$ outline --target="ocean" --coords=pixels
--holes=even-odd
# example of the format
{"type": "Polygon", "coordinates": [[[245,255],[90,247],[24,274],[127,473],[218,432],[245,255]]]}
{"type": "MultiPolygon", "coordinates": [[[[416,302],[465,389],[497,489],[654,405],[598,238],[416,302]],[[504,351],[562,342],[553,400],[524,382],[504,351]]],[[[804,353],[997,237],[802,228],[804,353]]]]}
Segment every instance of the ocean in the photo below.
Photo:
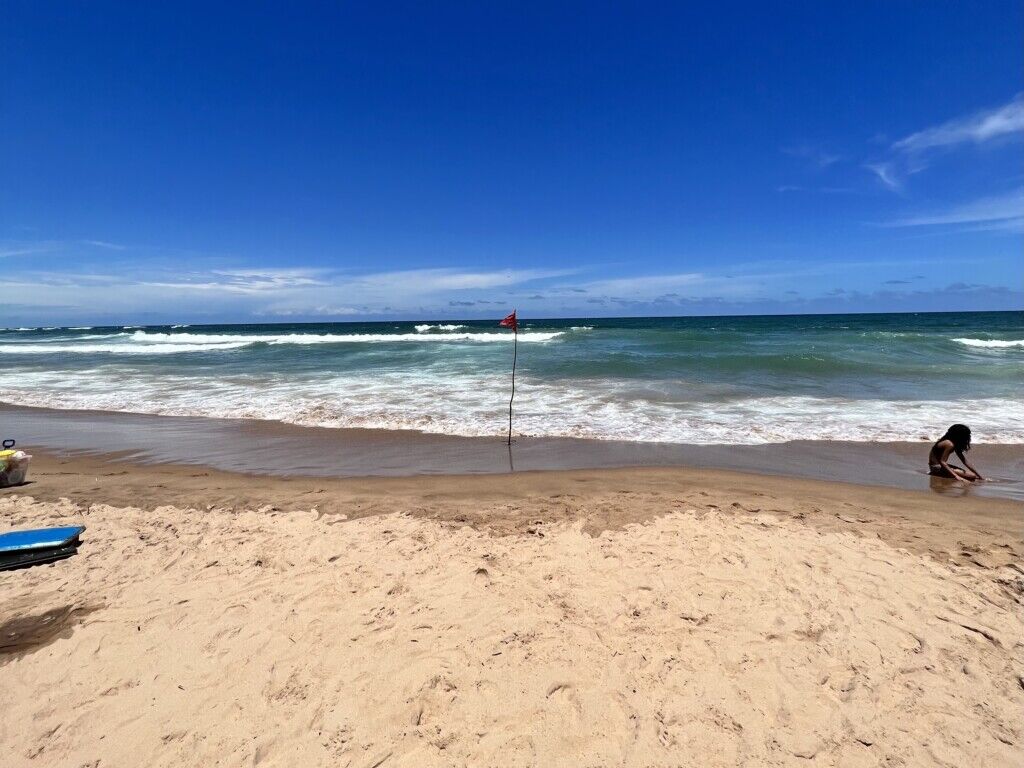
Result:
{"type": "MultiPolygon", "coordinates": [[[[664,443],[747,445],[803,440],[912,441],[936,438],[951,422],[969,423],[978,442],[1024,443],[1024,312],[542,320],[520,318],[514,429],[518,435],[664,443]]],[[[10,328],[0,331],[0,401],[24,406],[277,421],[308,426],[402,430],[465,436],[503,435],[506,430],[513,334],[495,321],[10,328]]]]}

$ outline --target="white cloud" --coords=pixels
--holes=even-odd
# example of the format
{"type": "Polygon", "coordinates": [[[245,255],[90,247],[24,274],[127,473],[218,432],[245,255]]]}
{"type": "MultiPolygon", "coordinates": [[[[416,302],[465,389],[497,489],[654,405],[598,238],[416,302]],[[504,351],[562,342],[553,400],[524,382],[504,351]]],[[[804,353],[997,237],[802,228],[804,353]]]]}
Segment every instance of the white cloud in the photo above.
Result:
{"type": "Polygon", "coordinates": [[[1024,92],[1002,106],[959,118],[915,132],[891,144],[887,158],[864,163],[863,168],[872,173],[885,188],[898,192],[903,190],[905,178],[926,170],[929,165],[929,150],[954,147],[958,145],[971,144],[977,145],[1003,137],[1024,134],[1024,92]]]}
{"type": "Polygon", "coordinates": [[[127,246],[102,240],[83,240],[82,243],[88,245],[100,248],[119,251],[126,250],[127,246]]]}
{"type": "Polygon", "coordinates": [[[72,251],[81,251],[83,246],[88,246],[85,251],[97,248],[102,249],[120,251],[124,250],[128,247],[107,241],[86,239],[76,241],[72,240],[64,241],[60,240],[24,241],[9,241],[5,244],[0,246],[0,258],[12,256],[40,253],[56,253],[72,251]]]}
{"type": "Polygon", "coordinates": [[[0,258],[4,258],[18,256],[42,253],[54,250],[54,244],[48,242],[26,243],[13,242],[6,245],[0,245],[0,258]]]}
{"type": "Polygon", "coordinates": [[[835,154],[813,146],[807,145],[783,148],[782,152],[788,155],[802,159],[807,161],[814,166],[820,169],[826,168],[838,162],[843,159],[841,155],[835,154]]]}
{"type": "Polygon", "coordinates": [[[211,270],[212,274],[234,278],[239,278],[268,281],[287,280],[308,280],[315,276],[324,274],[326,270],[318,270],[306,268],[261,268],[257,269],[229,269],[211,270]]]}
{"type": "Polygon", "coordinates": [[[547,287],[544,292],[547,298],[558,298],[570,305],[583,301],[592,303],[596,302],[629,303],[667,300],[681,300],[690,301],[713,297],[719,299],[758,296],[763,290],[764,275],[746,274],[715,275],[698,272],[675,273],[601,279],[572,285],[565,284],[547,287]]]}
{"type": "Polygon", "coordinates": [[[589,294],[598,295],[621,296],[631,298],[643,298],[661,295],[667,292],[682,289],[689,289],[709,282],[709,278],[701,273],[679,273],[658,275],[606,279],[587,283],[582,286],[589,294]]]}
{"type": "Polygon", "coordinates": [[[983,225],[987,228],[1010,229],[1019,229],[1024,223],[1024,187],[1004,195],[988,197],[949,208],[943,211],[908,217],[889,222],[888,226],[901,227],[967,225],[983,225]]]}
{"type": "Polygon", "coordinates": [[[951,120],[940,125],[921,130],[895,142],[891,147],[896,151],[914,153],[929,149],[967,143],[979,144],[997,138],[1013,134],[1024,133],[1024,93],[1020,93],[1008,103],[997,108],[978,112],[970,116],[951,120]]]}
{"type": "Polygon", "coordinates": [[[250,270],[217,270],[185,276],[194,279],[174,280],[140,280],[138,284],[153,287],[174,290],[234,293],[239,294],[258,294],[305,287],[328,285],[323,281],[315,277],[317,271],[302,269],[254,269],[250,270]]]}
{"type": "Polygon", "coordinates": [[[434,268],[370,274],[350,279],[353,284],[377,289],[400,290],[414,289],[419,292],[427,292],[494,288],[511,286],[533,281],[572,274],[575,270],[551,270],[531,269],[527,270],[465,271],[449,268],[434,268]]]}
{"type": "Polygon", "coordinates": [[[882,184],[888,188],[894,190],[899,190],[902,185],[891,163],[872,163],[863,165],[865,168],[875,174],[882,184]]]}
{"type": "Polygon", "coordinates": [[[505,300],[514,287],[571,274],[576,270],[533,269],[473,270],[443,268],[363,273],[304,268],[188,269],[127,269],[121,274],[46,271],[21,268],[0,285],[0,304],[35,305],[43,315],[60,307],[62,314],[88,318],[97,313],[132,316],[157,313],[165,317],[195,317],[229,313],[235,316],[349,316],[370,314],[417,313],[432,307],[447,307],[453,299],[505,300]]]}
{"type": "Polygon", "coordinates": [[[255,313],[253,314],[269,315],[282,317],[297,316],[321,316],[325,317],[350,316],[364,314],[365,312],[353,307],[316,306],[309,308],[298,307],[284,308],[272,308],[265,311],[255,313]]]}

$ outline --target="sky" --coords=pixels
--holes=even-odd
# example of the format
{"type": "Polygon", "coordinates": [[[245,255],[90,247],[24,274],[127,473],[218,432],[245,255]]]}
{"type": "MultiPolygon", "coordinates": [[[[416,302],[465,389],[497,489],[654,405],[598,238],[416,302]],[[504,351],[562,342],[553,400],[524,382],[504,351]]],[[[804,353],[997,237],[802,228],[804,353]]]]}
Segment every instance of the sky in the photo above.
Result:
{"type": "Polygon", "coordinates": [[[0,326],[39,325],[499,318],[515,307],[523,317],[555,317],[1024,309],[1024,2],[542,3],[60,3],[6,1],[0,11],[0,326]]]}

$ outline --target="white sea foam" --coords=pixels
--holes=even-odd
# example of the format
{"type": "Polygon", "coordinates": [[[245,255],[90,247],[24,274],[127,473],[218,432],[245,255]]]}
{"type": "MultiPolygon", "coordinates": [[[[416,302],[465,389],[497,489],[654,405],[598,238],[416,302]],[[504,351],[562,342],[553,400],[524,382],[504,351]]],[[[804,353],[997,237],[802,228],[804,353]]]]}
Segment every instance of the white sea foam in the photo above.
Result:
{"type": "Polygon", "coordinates": [[[594,329],[594,326],[573,326],[569,329],[572,331],[589,331],[594,329]]]}
{"type": "Polygon", "coordinates": [[[93,326],[78,326],[74,327],[69,327],[68,330],[91,330],[95,327],[93,326]]]}
{"type": "MultiPolygon", "coordinates": [[[[278,334],[274,335],[234,334],[156,333],[139,330],[132,333],[105,334],[64,338],[42,341],[18,341],[0,342],[0,354],[121,354],[130,355],[171,354],[239,349],[254,344],[287,345],[400,343],[417,342],[468,342],[475,343],[512,342],[513,334],[498,332],[426,334],[278,334]],[[79,343],[91,339],[110,339],[108,344],[79,343]]],[[[518,335],[521,342],[547,342],[561,336],[562,332],[528,332],[518,335]]]]}
{"type": "Polygon", "coordinates": [[[176,325],[171,325],[172,329],[177,329],[191,327],[191,325],[189,324],[174,324],[176,325]]]}
{"type": "MultiPolygon", "coordinates": [[[[151,344],[171,343],[177,344],[241,343],[292,344],[312,344],[426,342],[468,341],[473,342],[512,342],[513,335],[506,332],[474,332],[433,334],[411,333],[383,334],[277,334],[270,335],[250,334],[201,334],[188,332],[171,334],[137,331],[130,337],[133,342],[151,344]]],[[[561,336],[562,332],[528,332],[519,334],[519,340],[527,342],[545,342],[561,336]]]]}
{"type": "Polygon", "coordinates": [[[129,355],[174,354],[178,353],[237,349],[248,345],[248,343],[167,344],[149,345],[134,345],[122,343],[95,344],[83,343],[50,343],[37,344],[21,343],[6,345],[0,344],[0,354],[125,354],[129,355]]]}
{"type": "Polygon", "coordinates": [[[433,331],[454,331],[466,328],[466,325],[450,324],[440,324],[436,325],[426,324],[414,325],[414,327],[417,333],[427,333],[433,331]]]}
{"type": "MultiPolygon", "coordinates": [[[[82,371],[0,372],[0,399],[21,405],[196,416],[275,420],[309,426],[416,430],[451,435],[500,435],[507,426],[507,380],[485,375],[438,375],[423,371],[275,376],[192,377],[166,373],[159,375],[124,372],[111,387],[111,371],[105,367],[82,371]]],[[[517,383],[516,432],[524,435],[699,444],[761,444],[797,440],[904,441],[936,437],[948,426],[952,403],[942,400],[890,401],[801,396],[766,396],[711,400],[699,396],[688,402],[657,400],[610,380],[591,381],[584,387],[574,382],[540,382],[524,376],[517,383]]],[[[1024,403],[1020,399],[982,398],[954,403],[957,418],[971,424],[978,442],[1024,443],[1024,403]]]]}
{"type": "Polygon", "coordinates": [[[992,340],[969,338],[955,338],[951,340],[970,347],[998,349],[1020,347],[1024,347],[1024,340],[992,340]]]}

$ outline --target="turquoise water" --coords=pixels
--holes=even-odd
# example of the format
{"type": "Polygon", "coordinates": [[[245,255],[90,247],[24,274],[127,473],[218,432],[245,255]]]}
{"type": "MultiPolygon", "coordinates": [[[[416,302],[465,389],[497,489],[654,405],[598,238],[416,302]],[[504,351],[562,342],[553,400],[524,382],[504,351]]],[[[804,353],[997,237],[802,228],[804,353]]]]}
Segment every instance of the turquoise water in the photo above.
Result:
{"type": "MultiPolygon", "coordinates": [[[[518,350],[516,428],[522,434],[664,442],[761,443],[796,439],[909,440],[932,438],[954,420],[971,424],[980,440],[1024,443],[1024,312],[990,313],[543,320],[522,319],[518,350]]],[[[498,435],[505,430],[513,335],[492,321],[7,329],[0,332],[0,399],[19,405],[276,420],[317,426],[410,429],[449,434],[498,435]]]]}

